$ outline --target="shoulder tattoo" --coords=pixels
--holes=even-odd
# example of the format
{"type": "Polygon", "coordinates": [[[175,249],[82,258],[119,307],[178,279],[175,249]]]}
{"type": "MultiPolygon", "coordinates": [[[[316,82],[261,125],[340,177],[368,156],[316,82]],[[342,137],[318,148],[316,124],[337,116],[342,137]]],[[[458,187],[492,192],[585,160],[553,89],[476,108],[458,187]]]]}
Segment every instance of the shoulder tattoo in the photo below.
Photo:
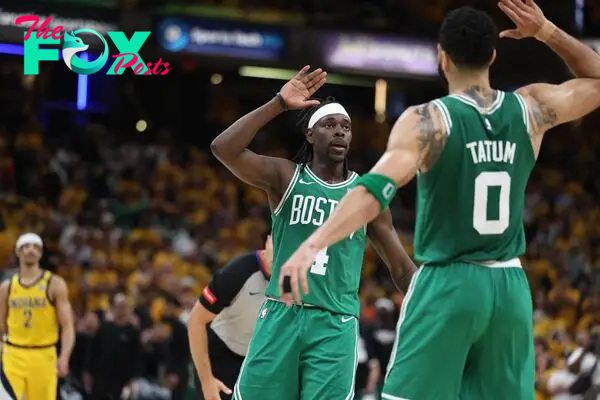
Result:
{"type": "Polygon", "coordinates": [[[544,103],[539,101],[536,98],[531,107],[531,115],[535,128],[535,132],[538,132],[545,128],[547,129],[552,127],[556,124],[557,120],[557,114],[555,110],[544,103]]]}
{"type": "Polygon", "coordinates": [[[419,158],[418,167],[420,170],[427,171],[433,168],[441,156],[447,140],[447,136],[442,128],[442,124],[438,122],[436,116],[432,115],[431,109],[435,106],[431,103],[427,103],[416,108],[416,113],[418,117],[417,125],[419,148],[419,158]]]}

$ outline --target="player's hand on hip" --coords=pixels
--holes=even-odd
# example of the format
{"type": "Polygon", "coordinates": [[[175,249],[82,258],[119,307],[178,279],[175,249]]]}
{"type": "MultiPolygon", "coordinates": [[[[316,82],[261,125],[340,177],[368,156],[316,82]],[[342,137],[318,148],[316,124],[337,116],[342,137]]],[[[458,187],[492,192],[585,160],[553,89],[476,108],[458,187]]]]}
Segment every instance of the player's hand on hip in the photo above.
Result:
{"type": "Polygon", "coordinates": [[[306,65],[289,81],[281,88],[279,93],[289,109],[300,109],[307,108],[314,105],[318,105],[319,101],[310,99],[315,92],[323,86],[326,81],[327,73],[320,68],[319,68],[309,73],[310,66],[306,65]]]}
{"type": "Polygon", "coordinates": [[[498,5],[501,10],[507,15],[516,26],[516,28],[500,32],[500,37],[504,38],[521,39],[529,37],[534,37],[543,27],[547,20],[539,6],[532,0],[499,0],[498,5]]]}
{"type": "Polygon", "coordinates": [[[300,292],[301,287],[303,294],[309,294],[309,289],[307,275],[311,266],[313,263],[317,253],[316,247],[307,243],[303,243],[282,267],[279,276],[279,286],[281,298],[288,306],[294,304],[301,304],[302,300],[302,296],[300,292]]]}
{"type": "Polygon", "coordinates": [[[213,377],[207,382],[202,384],[202,389],[204,396],[204,400],[221,400],[221,396],[220,393],[222,392],[228,395],[232,394],[232,390],[228,388],[225,384],[218,379],[213,377]]]}

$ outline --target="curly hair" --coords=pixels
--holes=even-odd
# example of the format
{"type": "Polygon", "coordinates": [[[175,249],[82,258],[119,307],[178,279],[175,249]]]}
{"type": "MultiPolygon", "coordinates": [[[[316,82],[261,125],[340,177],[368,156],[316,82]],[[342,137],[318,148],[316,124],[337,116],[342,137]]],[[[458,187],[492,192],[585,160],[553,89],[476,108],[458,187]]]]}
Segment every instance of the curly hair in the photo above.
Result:
{"type": "Polygon", "coordinates": [[[498,41],[498,30],[493,20],[486,12],[475,9],[471,7],[465,6],[456,9],[450,12],[443,21],[439,34],[439,42],[441,47],[448,55],[452,61],[458,68],[479,69],[487,67],[492,57],[498,41]]]}

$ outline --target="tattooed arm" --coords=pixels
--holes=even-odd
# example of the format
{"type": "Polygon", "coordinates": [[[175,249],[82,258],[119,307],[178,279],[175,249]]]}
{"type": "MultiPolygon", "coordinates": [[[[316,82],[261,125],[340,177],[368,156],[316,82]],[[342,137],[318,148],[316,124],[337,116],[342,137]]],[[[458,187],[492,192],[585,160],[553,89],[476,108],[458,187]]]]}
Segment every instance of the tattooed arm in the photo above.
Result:
{"type": "MultiPolygon", "coordinates": [[[[371,228],[370,237],[379,243],[378,250],[387,250],[380,253],[381,257],[389,263],[394,282],[402,289],[406,290],[409,279],[416,268],[404,255],[399,240],[379,240],[383,237],[390,239],[393,229],[388,225],[387,234],[382,231],[385,220],[378,218],[381,207],[379,201],[362,185],[354,188],[342,199],[328,220],[307,239],[282,266],[279,275],[279,286],[282,300],[288,305],[301,301],[300,286],[305,294],[309,292],[307,275],[316,254],[321,250],[338,242],[368,223],[371,228]],[[378,221],[381,231],[377,232],[378,221]],[[369,223],[377,219],[373,225],[369,223]]],[[[417,171],[430,171],[438,161],[445,147],[447,134],[439,111],[432,102],[424,105],[408,108],[398,120],[392,129],[386,151],[370,172],[388,177],[401,187],[407,184],[415,175],[417,171]]]]}
{"type": "MultiPolygon", "coordinates": [[[[440,112],[432,103],[408,108],[395,124],[390,135],[386,151],[370,172],[387,176],[395,181],[400,188],[410,182],[418,171],[429,171],[437,162],[440,157],[445,146],[447,133],[442,122],[440,112]]],[[[380,212],[380,203],[362,186],[358,186],[350,191],[340,202],[331,216],[306,242],[319,249],[329,246],[341,240],[376,218],[380,212]]]]}
{"type": "Polygon", "coordinates": [[[579,119],[600,107],[600,79],[582,79],[571,79],[561,85],[541,84],[534,84],[521,88],[517,92],[523,96],[528,106],[529,119],[531,123],[530,134],[540,136],[550,129],[561,124],[579,119]]]}

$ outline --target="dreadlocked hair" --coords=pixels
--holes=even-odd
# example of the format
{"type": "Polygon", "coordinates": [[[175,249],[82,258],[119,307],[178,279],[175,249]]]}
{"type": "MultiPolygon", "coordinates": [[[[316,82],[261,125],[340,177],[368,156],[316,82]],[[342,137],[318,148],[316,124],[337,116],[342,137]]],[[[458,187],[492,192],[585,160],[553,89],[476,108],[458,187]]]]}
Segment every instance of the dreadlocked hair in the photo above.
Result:
{"type": "MultiPolygon", "coordinates": [[[[330,96],[325,99],[326,100],[316,99],[321,103],[302,110],[299,114],[300,118],[296,125],[303,131],[301,132],[306,135],[308,128],[308,124],[313,114],[320,108],[328,104],[337,103],[336,98],[330,96]]],[[[308,141],[305,135],[305,140],[296,154],[292,159],[294,163],[300,164],[302,170],[306,167],[309,162],[312,161],[314,154],[312,146],[308,141]]],[[[347,157],[344,160],[344,178],[347,178],[348,172],[347,157]]]]}

